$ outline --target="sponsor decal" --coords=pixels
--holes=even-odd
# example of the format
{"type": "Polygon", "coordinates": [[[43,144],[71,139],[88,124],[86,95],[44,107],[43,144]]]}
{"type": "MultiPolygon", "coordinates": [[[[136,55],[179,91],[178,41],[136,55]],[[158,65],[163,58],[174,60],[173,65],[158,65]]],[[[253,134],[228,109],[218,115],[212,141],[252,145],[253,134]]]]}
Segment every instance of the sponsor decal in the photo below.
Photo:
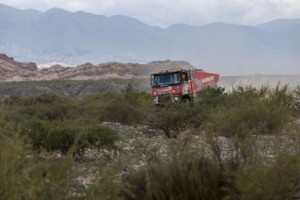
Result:
{"type": "Polygon", "coordinates": [[[157,89],[159,90],[158,91],[157,90],[158,94],[167,93],[172,91],[172,87],[170,85],[169,87],[157,89]]]}
{"type": "Polygon", "coordinates": [[[204,83],[214,80],[214,76],[212,76],[202,79],[202,83],[204,83]]]}

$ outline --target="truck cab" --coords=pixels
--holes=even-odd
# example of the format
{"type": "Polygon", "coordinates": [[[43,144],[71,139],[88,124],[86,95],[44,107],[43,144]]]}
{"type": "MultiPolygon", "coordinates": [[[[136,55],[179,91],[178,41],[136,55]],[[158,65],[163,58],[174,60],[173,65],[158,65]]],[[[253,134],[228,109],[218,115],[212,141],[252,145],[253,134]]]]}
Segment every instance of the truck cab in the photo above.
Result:
{"type": "Polygon", "coordinates": [[[199,69],[191,70],[186,70],[179,68],[172,68],[174,69],[165,70],[159,71],[161,72],[151,74],[151,80],[152,96],[155,104],[158,105],[163,104],[167,102],[181,102],[179,101],[186,102],[193,101],[199,91],[203,89],[206,86],[215,86],[219,78],[219,74],[208,73],[203,71],[199,69]]]}

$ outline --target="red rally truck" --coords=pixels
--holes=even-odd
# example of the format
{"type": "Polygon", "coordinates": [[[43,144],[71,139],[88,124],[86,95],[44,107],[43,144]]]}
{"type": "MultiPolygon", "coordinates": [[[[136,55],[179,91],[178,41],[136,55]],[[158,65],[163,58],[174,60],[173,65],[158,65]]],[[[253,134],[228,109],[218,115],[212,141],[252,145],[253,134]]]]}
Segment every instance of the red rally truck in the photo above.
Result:
{"type": "Polygon", "coordinates": [[[151,74],[151,80],[152,96],[155,104],[158,105],[163,104],[166,102],[178,102],[176,101],[188,102],[193,101],[197,97],[197,93],[205,88],[209,86],[212,87],[216,86],[219,79],[219,74],[205,72],[201,69],[197,69],[187,70],[179,68],[172,68],[174,69],[163,70],[158,73],[151,74]]]}

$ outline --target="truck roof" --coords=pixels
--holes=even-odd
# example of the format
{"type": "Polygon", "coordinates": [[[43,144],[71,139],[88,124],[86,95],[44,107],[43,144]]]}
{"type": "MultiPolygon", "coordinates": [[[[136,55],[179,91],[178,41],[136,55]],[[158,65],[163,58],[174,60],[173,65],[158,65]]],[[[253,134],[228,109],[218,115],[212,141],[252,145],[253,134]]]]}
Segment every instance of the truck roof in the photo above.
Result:
{"type": "Polygon", "coordinates": [[[188,71],[181,68],[172,68],[170,69],[162,70],[158,72],[154,73],[152,73],[153,75],[155,74],[159,74],[172,73],[179,72],[188,71]]]}
{"type": "MultiPolygon", "coordinates": [[[[158,72],[154,73],[152,73],[152,75],[161,74],[173,73],[180,72],[185,72],[189,71],[188,69],[176,68],[169,68],[171,69],[162,70],[158,72]]],[[[190,71],[203,71],[203,69],[193,69],[190,71]]]]}

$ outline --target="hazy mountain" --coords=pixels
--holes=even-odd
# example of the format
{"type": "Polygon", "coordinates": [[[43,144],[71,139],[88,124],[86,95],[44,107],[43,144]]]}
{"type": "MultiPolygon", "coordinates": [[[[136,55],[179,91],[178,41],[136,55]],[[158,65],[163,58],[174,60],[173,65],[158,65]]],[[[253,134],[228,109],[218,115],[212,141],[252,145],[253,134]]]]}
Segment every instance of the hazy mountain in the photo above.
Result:
{"type": "Polygon", "coordinates": [[[55,61],[76,65],[87,62],[97,63],[114,61],[123,62],[136,62],[145,63],[154,60],[187,60],[197,67],[210,71],[214,71],[224,75],[267,73],[275,74],[282,73],[287,74],[300,73],[300,19],[292,20],[277,20],[255,26],[248,26],[220,23],[215,23],[197,27],[183,24],[176,24],[164,29],[156,26],[150,26],[134,18],[119,15],[109,17],[82,12],[69,12],[62,9],[54,8],[44,12],[32,10],[20,10],[0,4],[0,52],[8,54],[19,60],[46,63],[55,61]]]}
{"type": "MultiPolygon", "coordinates": [[[[292,19],[294,20],[288,19],[278,19],[280,20],[275,20],[268,23],[261,24],[256,27],[269,32],[276,36],[277,40],[276,44],[278,45],[277,48],[283,50],[287,52],[291,55],[298,57],[300,56],[300,19],[292,19]]],[[[298,67],[300,67],[299,64],[298,67]]]]}

